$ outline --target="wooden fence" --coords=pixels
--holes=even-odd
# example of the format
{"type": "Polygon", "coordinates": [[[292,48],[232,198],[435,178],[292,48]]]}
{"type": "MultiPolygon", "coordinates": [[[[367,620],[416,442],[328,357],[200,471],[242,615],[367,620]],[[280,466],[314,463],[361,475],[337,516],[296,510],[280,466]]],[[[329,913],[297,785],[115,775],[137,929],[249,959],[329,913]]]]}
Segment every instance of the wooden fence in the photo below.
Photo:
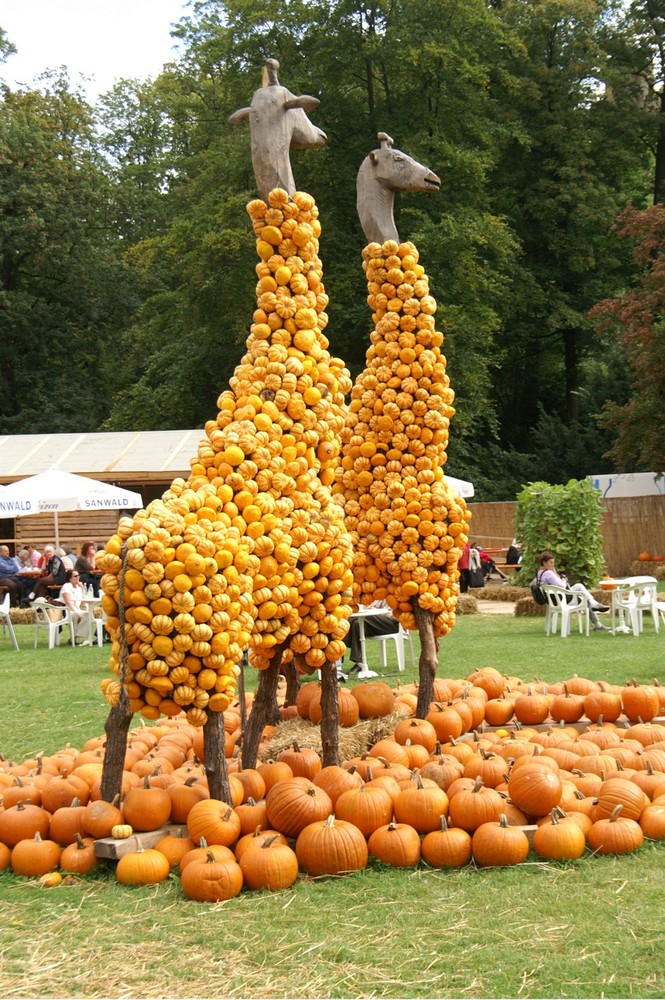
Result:
{"type": "MultiPolygon", "coordinates": [[[[95,541],[99,548],[116,531],[119,516],[116,510],[96,510],[90,511],[62,512],[58,516],[59,542],[62,547],[70,547],[79,555],[82,542],[95,541]]],[[[33,542],[41,551],[46,543],[55,543],[54,530],[54,514],[48,513],[14,519],[14,544],[16,552],[23,547],[33,542]]]]}
{"type": "MultiPolygon", "coordinates": [[[[606,569],[610,576],[629,575],[631,565],[641,551],[665,557],[665,496],[642,496],[642,497],[607,499],[602,502],[605,513],[602,524],[606,569]]],[[[515,536],[515,502],[469,503],[472,516],[470,527],[470,540],[489,548],[506,548],[515,536]]],[[[78,553],[82,542],[90,539],[103,544],[116,530],[119,514],[114,511],[67,512],[59,515],[59,529],[60,545],[70,545],[78,553]]],[[[6,522],[6,528],[14,527],[13,534],[0,539],[18,549],[30,541],[41,549],[45,543],[54,541],[53,514],[42,514],[6,522]]]]}
{"type": "MultiPolygon", "coordinates": [[[[604,515],[601,528],[607,573],[612,576],[621,576],[630,574],[630,568],[640,552],[648,552],[652,555],[665,556],[665,496],[641,496],[639,497],[608,499],[603,500],[604,515]]],[[[488,548],[507,547],[515,535],[515,522],[516,502],[469,503],[472,516],[470,527],[470,541],[479,543],[488,548]]]]}

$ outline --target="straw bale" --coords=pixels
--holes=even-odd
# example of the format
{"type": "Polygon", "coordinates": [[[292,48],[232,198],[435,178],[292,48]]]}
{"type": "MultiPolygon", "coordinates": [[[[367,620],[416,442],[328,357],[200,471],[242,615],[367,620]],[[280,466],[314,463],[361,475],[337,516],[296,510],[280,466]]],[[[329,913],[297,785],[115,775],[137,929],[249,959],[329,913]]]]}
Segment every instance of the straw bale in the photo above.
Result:
{"type": "Polygon", "coordinates": [[[510,584],[504,584],[496,586],[488,586],[484,588],[478,588],[473,591],[474,595],[483,600],[510,602],[515,602],[526,596],[530,596],[530,590],[527,588],[510,584]]]}
{"type": "MultiPolygon", "coordinates": [[[[404,716],[402,712],[397,711],[381,718],[361,720],[353,726],[339,728],[339,744],[340,760],[345,761],[365,753],[379,740],[392,735],[397,724],[404,716]]],[[[320,728],[307,720],[296,718],[287,720],[279,724],[276,731],[266,744],[260,756],[262,762],[274,759],[284,750],[291,748],[295,741],[299,746],[313,749],[320,754],[322,749],[320,728]]]]}
{"type": "Polygon", "coordinates": [[[645,575],[652,576],[659,581],[665,580],[665,564],[661,562],[636,560],[630,564],[630,576],[643,576],[645,575]]]}
{"type": "Polygon", "coordinates": [[[13,625],[26,625],[34,624],[34,612],[32,608],[10,608],[10,619],[13,625]]]}
{"type": "Polygon", "coordinates": [[[522,597],[516,601],[514,614],[517,616],[545,616],[546,607],[536,603],[531,595],[522,597]]]}
{"type": "Polygon", "coordinates": [[[457,599],[456,612],[459,615],[478,614],[479,612],[478,605],[476,597],[467,593],[465,594],[460,594],[457,599]]]}

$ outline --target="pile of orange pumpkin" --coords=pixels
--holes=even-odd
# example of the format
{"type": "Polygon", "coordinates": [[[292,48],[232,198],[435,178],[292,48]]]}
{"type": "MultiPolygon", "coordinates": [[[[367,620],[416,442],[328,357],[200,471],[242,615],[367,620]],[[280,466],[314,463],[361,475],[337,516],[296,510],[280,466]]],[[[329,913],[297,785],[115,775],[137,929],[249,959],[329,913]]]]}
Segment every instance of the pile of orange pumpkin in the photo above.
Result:
{"type": "MultiPolygon", "coordinates": [[[[294,884],[300,871],[315,876],[364,868],[371,856],[394,866],[505,865],[522,862],[530,852],[549,860],[575,859],[587,851],[622,854],[665,836],[665,725],[657,721],[665,712],[663,687],[632,684],[615,687],[576,677],[540,691],[550,702],[549,725],[539,728],[514,720],[491,730],[483,728],[492,704],[514,694],[515,714],[521,713],[520,698],[532,698],[528,685],[486,666],[461,680],[437,679],[436,697],[425,720],[412,717],[416,695],[409,686],[393,690],[381,682],[361,683],[344,694],[355,703],[355,718],[389,715],[397,721],[391,735],[383,737],[363,755],[326,768],[313,748],[293,746],[253,768],[242,769],[234,752],[239,735],[239,712],[230,709],[225,715],[231,803],[209,799],[202,757],[203,733],[182,715],[152,727],[142,726],[129,733],[121,800],[111,804],[99,799],[105,737],[92,738],[79,750],[69,746],[50,756],[0,764],[0,867],[55,885],[65,874],[83,875],[100,863],[95,851],[96,839],[144,834],[172,823],[152,845],[127,851],[117,864],[117,879],[130,885],[158,882],[177,870],[185,896],[203,901],[230,898],[245,888],[279,889],[294,884]]],[[[302,686],[296,708],[303,718],[316,718],[318,683],[302,686]]]]}

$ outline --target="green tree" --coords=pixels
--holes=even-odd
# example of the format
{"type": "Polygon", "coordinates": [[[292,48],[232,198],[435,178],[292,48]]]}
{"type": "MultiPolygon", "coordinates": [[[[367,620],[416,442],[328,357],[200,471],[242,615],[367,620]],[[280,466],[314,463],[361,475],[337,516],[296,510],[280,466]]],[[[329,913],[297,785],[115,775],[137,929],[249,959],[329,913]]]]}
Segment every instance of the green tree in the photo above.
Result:
{"type": "Polygon", "coordinates": [[[616,430],[617,438],[610,452],[619,469],[626,471],[653,471],[661,475],[665,470],[665,445],[663,437],[663,400],[665,396],[665,263],[663,256],[665,245],[665,205],[658,203],[643,212],[629,207],[619,220],[619,235],[632,245],[635,271],[631,286],[617,296],[600,301],[592,310],[591,316],[603,337],[611,341],[616,334],[621,339],[629,364],[630,398],[622,404],[608,400],[604,407],[604,424],[616,430]]]}
{"type": "MultiPolygon", "coordinates": [[[[606,28],[606,42],[608,57],[606,79],[611,103],[623,110],[625,120],[639,137],[649,155],[647,189],[655,204],[665,200],[665,5],[662,0],[634,0],[621,6],[617,20],[606,28]]],[[[632,199],[636,200],[635,192],[631,192],[632,199]]]]}
{"type": "Polygon", "coordinates": [[[516,534],[521,546],[522,566],[518,581],[527,585],[537,573],[539,553],[549,550],[555,555],[560,570],[565,572],[571,582],[581,582],[588,586],[595,586],[604,573],[603,544],[601,529],[603,510],[600,491],[595,488],[588,478],[555,485],[544,482],[528,483],[517,496],[516,534]]]}
{"type": "Polygon", "coordinates": [[[95,429],[102,421],[107,405],[110,356],[105,345],[124,322],[121,267],[108,214],[108,185],[102,162],[95,149],[91,108],[77,95],[70,92],[65,76],[55,75],[43,91],[12,91],[3,85],[0,95],[0,254],[0,426],[3,432],[95,429]]]}

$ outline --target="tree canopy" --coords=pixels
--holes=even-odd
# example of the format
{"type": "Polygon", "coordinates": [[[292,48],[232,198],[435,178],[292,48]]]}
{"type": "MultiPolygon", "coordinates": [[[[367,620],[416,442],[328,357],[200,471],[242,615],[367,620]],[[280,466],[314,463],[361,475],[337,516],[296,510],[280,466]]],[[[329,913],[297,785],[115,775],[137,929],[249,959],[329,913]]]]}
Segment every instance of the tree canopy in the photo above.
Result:
{"type": "MultiPolygon", "coordinates": [[[[478,499],[511,499],[528,481],[566,482],[595,472],[663,468],[659,381],[640,370],[644,346],[652,359],[659,346],[660,300],[649,292],[649,315],[630,325],[629,302],[656,279],[664,229],[645,213],[665,190],[665,115],[662,4],[605,0],[424,0],[416,6],[406,0],[193,0],[175,31],[181,55],[154,80],[123,80],[91,108],[61,71],[27,90],[0,85],[0,433],[202,426],[240,358],[251,317],[256,255],[244,205],[255,195],[247,128],[230,125],[229,114],[249,103],[267,57],[280,60],[280,80],[295,93],[313,93],[321,102],[311,118],[329,135],[326,147],[292,153],[297,185],[315,196],[320,209],[331,348],[356,374],[361,370],[372,324],[360,260],[364,239],[355,208],[356,171],[382,131],[442,178],[438,196],[399,195],[395,215],[400,236],[417,244],[438,304],[456,410],[450,437],[449,470],[475,482],[478,499]],[[639,218],[652,255],[649,266],[630,257],[639,218]]],[[[0,22],[0,76],[13,47],[0,22]]]]}

